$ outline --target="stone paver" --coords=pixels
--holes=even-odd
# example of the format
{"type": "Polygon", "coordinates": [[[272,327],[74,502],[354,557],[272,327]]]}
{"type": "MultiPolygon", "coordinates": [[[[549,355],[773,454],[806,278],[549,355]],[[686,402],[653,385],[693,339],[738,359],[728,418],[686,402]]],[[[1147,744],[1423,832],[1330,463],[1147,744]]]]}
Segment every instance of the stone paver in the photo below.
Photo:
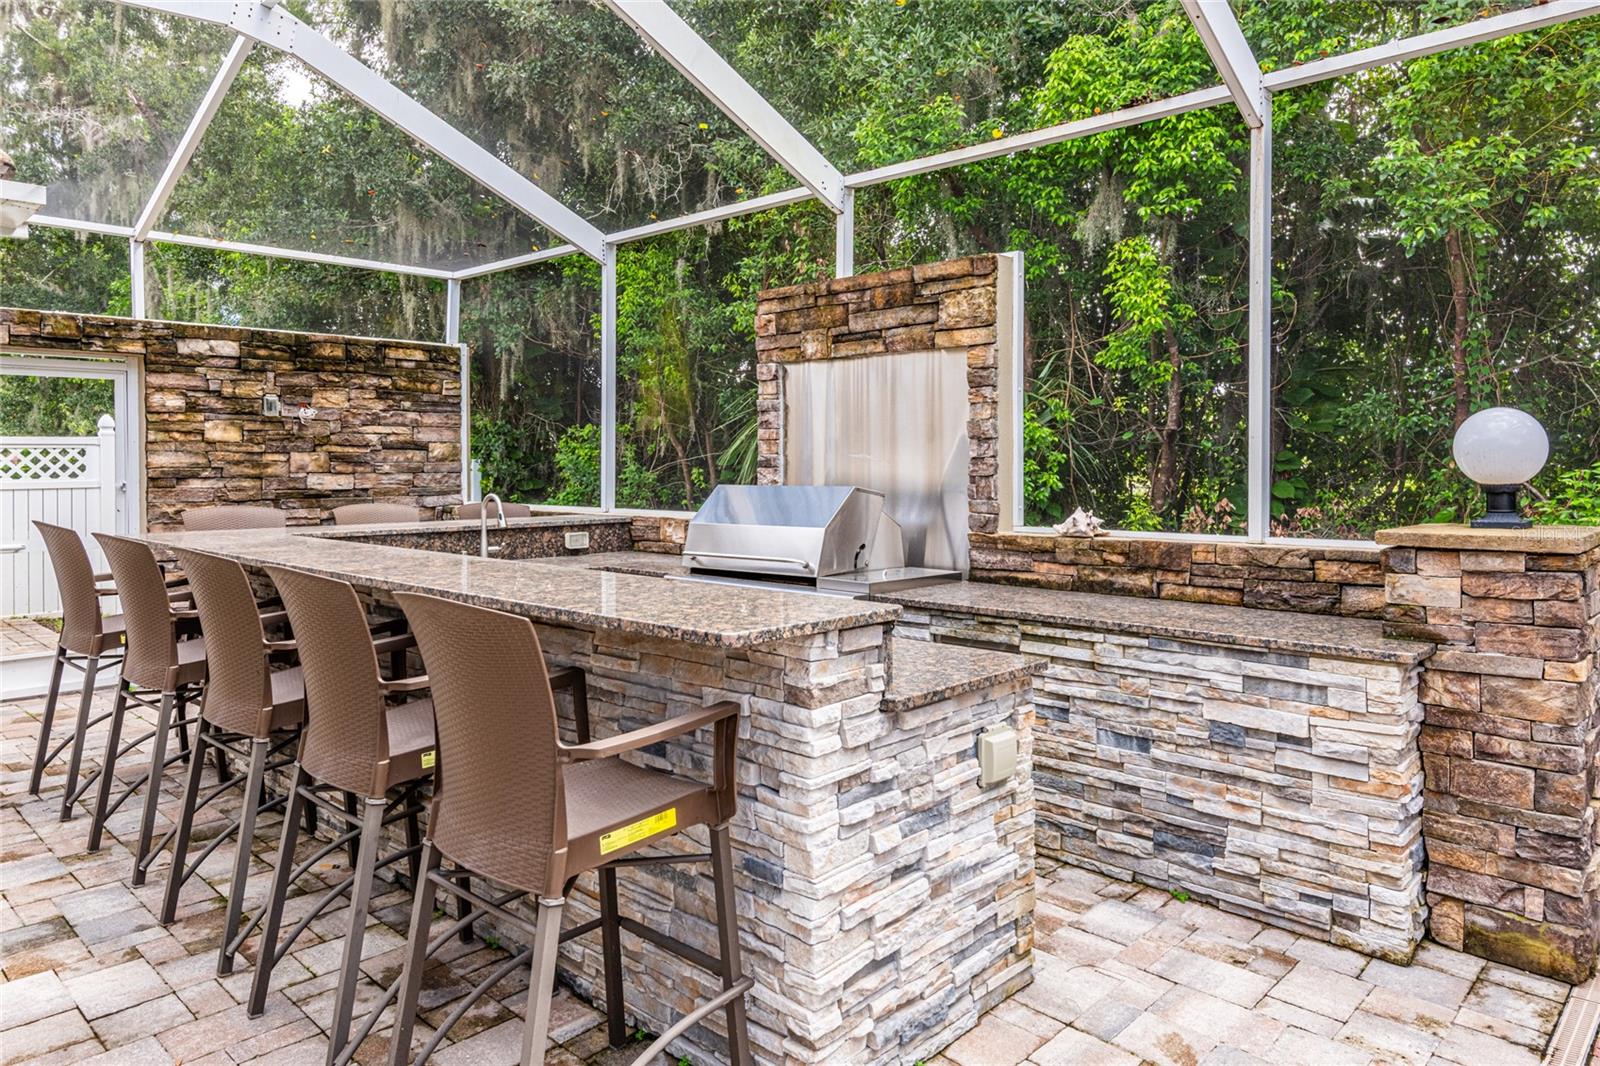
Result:
{"type": "MultiPolygon", "coordinates": [[[[1314,1063],[1318,1066],[1516,1066],[1537,1064],[1569,992],[1567,986],[1425,943],[1412,966],[1398,966],[1093,872],[1043,864],[1038,887],[1035,980],[929,1064],[933,1066],[1257,1066],[1268,1063],[1314,1063]]],[[[166,930],[154,918],[164,884],[164,864],[142,889],[129,884],[127,841],[138,820],[118,815],[100,855],[82,853],[86,819],[57,822],[61,769],[47,771],[42,798],[25,795],[39,700],[0,705],[0,1066],[62,1062],[78,1066],[293,1064],[323,1061],[333,982],[348,916],[340,904],[313,923],[301,944],[280,963],[266,1015],[253,1021],[244,1014],[256,945],[248,944],[234,976],[217,979],[215,941],[232,854],[221,848],[183,897],[179,921],[166,930]]],[[[520,974],[501,982],[448,1037],[435,1058],[443,1066],[517,1061],[527,980],[520,974]]],[[[564,989],[554,1011],[551,1066],[606,1066],[627,1061],[637,1049],[608,1050],[600,1013],[564,989]]],[[[505,958],[505,948],[479,943],[450,946],[423,996],[419,1041],[450,1011],[475,974],[505,958]]],[[[366,1003],[398,966],[408,912],[406,892],[382,891],[368,926],[360,1000],[366,1003]]],[[[274,840],[261,836],[250,905],[263,898],[274,840]]],[[[387,1026],[360,1049],[363,1066],[381,1059],[387,1026]]],[[[175,773],[167,783],[169,815],[178,784],[175,773]]],[[[343,870],[342,856],[334,856],[324,872],[343,870]]]]}

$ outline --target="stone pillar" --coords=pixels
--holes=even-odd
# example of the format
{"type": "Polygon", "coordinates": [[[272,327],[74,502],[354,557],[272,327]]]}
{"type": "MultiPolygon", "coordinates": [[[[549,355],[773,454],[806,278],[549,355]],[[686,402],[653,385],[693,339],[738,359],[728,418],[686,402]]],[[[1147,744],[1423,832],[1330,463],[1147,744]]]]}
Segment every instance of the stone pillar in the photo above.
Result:
{"type": "Polygon", "coordinates": [[[1597,727],[1600,723],[1594,668],[1600,636],[1600,527],[1537,527],[1527,530],[1486,530],[1457,525],[1426,525],[1378,532],[1385,554],[1386,630],[1391,636],[1432,641],[1439,647],[1425,663],[1421,687],[1425,716],[1421,739],[1425,777],[1424,836],[1431,935],[1450,947],[1576,984],[1590,977],[1600,943],[1600,910],[1596,897],[1600,855],[1595,839],[1597,727]]]}

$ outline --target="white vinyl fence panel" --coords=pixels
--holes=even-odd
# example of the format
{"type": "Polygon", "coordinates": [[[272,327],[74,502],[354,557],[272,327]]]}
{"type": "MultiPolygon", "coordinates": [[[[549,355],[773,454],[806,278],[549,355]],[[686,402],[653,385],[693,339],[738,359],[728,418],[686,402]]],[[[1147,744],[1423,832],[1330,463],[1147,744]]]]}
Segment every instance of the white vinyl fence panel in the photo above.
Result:
{"type": "Polygon", "coordinates": [[[45,548],[32,523],[37,520],[74,529],[86,540],[95,570],[103,573],[107,563],[91,533],[117,531],[116,500],[115,422],[110,415],[101,416],[98,435],[86,437],[0,437],[0,616],[51,615],[61,611],[60,598],[45,548]]]}

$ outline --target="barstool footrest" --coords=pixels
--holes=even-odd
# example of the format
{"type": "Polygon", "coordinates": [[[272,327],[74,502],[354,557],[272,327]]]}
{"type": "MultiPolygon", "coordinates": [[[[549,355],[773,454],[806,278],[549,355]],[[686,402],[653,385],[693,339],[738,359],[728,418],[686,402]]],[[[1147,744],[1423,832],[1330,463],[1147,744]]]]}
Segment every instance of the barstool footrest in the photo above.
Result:
{"type": "Polygon", "coordinates": [[[754,986],[753,978],[746,976],[680,1019],[656,1038],[642,1054],[633,1060],[630,1066],[643,1066],[664,1051],[671,1042],[693,1025],[716,1011],[726,1007],[735,1000],[745,995],[754,986]]]}

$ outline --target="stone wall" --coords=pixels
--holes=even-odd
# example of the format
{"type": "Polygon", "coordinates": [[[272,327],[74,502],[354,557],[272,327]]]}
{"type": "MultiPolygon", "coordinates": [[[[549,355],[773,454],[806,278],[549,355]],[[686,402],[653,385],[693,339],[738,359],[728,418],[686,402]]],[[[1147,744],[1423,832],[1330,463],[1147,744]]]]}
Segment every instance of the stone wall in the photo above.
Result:
{"type": "Polygon", "coordinates": [[[1551,527],[1514,531],[1423,526],[1378,533],[1387,550],[1387,594],[1396,617],[1385,625],[1395,635],[1436,641],[1440,649],[1426,661],[1421,690],[1426,714],[1421,740],[1426,777],[1424,824],[1429,864],[1427,881],[1431,934],[1446,945],[1532,971],[1579,983],[1591,974],[1600,940],[1600,851],[1595,847],[1599,719],[1594,668],[1600,637],[1600,528],[1551,527]]]}
{"type": "Polygon", "coordinates": [[[291,522],[319,522],[334,505],[375,500],[433,506],[459,502],[461,477],[459,348],[444,345],[8,309],[0,309],[0,344],[53,353],[111,353],[141,360],[143,372],[145,510],[149,529],[176,527],[183,509],[218,503],[263,504],[285,509],[291,522]],[[309,403],[318,413],[309,423],[261,414],[264,393],[278,393],[285,408],[309,403]]]}
{"type": "Polygon", "coordinates": [[[782,427],[781,363],[934,350],[964,350],[968,364],[970,453],[968,485],[970,530],[991,533],[999,527],[996,320],[996,258],[986,255],[770,290],[759,293],[755,316],[759,422],[757,480],[762,485],[782,482],[782,427]]]}
{"type": "Polygon", "coordinates": [[[1000,648],[1043,658],[1047,668],[1035,678],[1034,790],[1040,854],[1121,878],[1179,891],[1237,913],[1394,961],[1407,961],[1423,932],[1422,776],[1416,741],[1420,722],[1415,661],[1426,649],[1408,644],[1386,654],[1336,650],[1271,650],[1239,644],[1109,632],[1103,627],[910,606],[895,627],[897,635],[1000,648]]]}
{"type": "Polygon", "coordinates": [[[1370,618],[1383,617],[1385,609],[1384,576],[1380,549],[1217,543],[1125,537],[1076,538],[1044,534],[972,534],[971,539],[971,579],[1039,587],[1370,618]]]}

